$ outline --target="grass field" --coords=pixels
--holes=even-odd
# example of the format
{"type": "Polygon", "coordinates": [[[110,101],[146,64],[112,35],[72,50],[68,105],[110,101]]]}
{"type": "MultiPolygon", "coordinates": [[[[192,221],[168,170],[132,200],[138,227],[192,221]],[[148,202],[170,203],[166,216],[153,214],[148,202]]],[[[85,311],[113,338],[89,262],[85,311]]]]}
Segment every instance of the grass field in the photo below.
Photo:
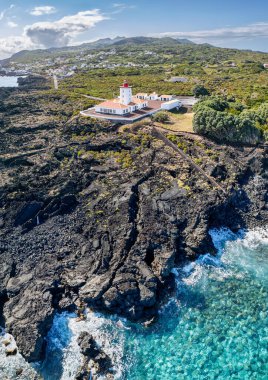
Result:
{"type": "Polygon", "coordinates": [[[188,113],[182,114],[170,113],[169,116],[170,116],[170,120],[169,122],[164,124],[162,123],[154,123],[160,127],[162,126],[166,129],[169,129],[170,131],[179,132],[193,132],[193,119],[194,113],[188,113]]]}

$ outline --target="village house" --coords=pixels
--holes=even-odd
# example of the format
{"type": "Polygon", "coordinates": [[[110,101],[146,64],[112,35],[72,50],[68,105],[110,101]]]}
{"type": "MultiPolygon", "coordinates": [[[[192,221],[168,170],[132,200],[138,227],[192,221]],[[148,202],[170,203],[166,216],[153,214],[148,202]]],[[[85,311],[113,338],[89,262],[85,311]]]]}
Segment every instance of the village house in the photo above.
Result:
{"type": "Polygon", "coordinates": [[[184,83],[188,82],[188,79],[184,77],[171,77],[169,81],[170,82],[174,83],[178,83],[179,82],[184,83]]]}

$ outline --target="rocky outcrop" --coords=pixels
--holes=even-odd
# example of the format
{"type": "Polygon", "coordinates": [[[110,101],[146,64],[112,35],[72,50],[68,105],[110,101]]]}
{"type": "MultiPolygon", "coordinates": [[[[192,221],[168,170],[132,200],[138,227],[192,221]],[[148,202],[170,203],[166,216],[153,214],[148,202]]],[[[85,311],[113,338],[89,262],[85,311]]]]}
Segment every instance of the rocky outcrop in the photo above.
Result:
{"type": "MultiPolygon", "coordinates": [[[[226,195],[219,194],[217,190],[209,185],[204,178],[170,148],[151,136],[150,127],[145,127],[135,132],[118,133],[107,125],[89,120],[80,120],[64,124],[60,114],[55,122],[55,97],[46,106],[46,122],[53,121],[55,127],[47,130],[32,127],[39,124],[44,114],[24,115],[24,128],[19,140],[13,130],[22,125],[21,116],[4,114],[5,128],[3,150],[5,155],[12,150],[27,152],[30,138],[32,144],[43,141],[39,154],[25,156],[23,161],[1,161],[0,214],[0,253],[2,265],[0,287],[1,314],[6,327],[15,337],[20,351],[28,361],[40,360],[44,353],[44,339],[51,326],[54,314],[64,310],[74,310],[78,297],[94,308],[123,315],[133,320],[152,319],[166,291],[172,288],[172,268],[186,259],[194,260],[199,254],[213,252],[214,248],[208,232],[210,228],[225,226],[235,230],[242,228],[250,228],[267,223],[267,157],[267,153],[264,148],[235,148],[219,145],[194,136],[174,137],[192,159],[197,160],[202,169],[214,177],[226,191],[226,195]]],[[[39,97],[33,105],[33,109],[41,109],[45,98],[39,97]]],[[[5,106],[9,105],[16,100],[12,97],[5,101],[5,106]]]]}
{"type": "Polygon", "coordinates": [[[51,88],[51,84],[49,83],[48,79],[42,76],[38,75],[30,75],[26,77],[19,77],[18,80],[18,85],[20,89],[27,90],[37,90],[43,89],[41,90],[46,90],[51,88]]]}
{"type": "Polygon", "coordinates": [[[101,375],[105,375],[107,379],[113,379],[112,370],[112,361],[103,351],[97,344],[94,339],[90,334],[86,332],[82,332],[78,338],[78,342],[81,352],[83,356],[83,363],[76,376],[75,380],[87,380],[92,373],[92,377],[96,374],[101,375]]]}

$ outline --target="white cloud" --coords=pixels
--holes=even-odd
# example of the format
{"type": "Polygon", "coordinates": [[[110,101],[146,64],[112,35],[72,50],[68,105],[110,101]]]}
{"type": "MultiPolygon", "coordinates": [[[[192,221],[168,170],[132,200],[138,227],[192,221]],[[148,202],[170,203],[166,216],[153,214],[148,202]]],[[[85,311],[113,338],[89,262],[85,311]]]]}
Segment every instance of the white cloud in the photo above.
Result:
{"type": "Polygon", "coordinates": [[[30,12],[31,15],[35,16],[39,16],[52,14],[56,12],[56,8],[53,6],[36,6],[38,7],[34,7],[30,12]]]}
{"type": "Polygon", "coordinates": [[[127,9],[134,9],[137,7],[134,5],[130,5],[123,3],[113,3],[112,7],[115,9],[112,13],[115,14],[120,13],[127,9]]]}
{"type": "Polygon", "coordinates": [[[14,3],[13,5],[12,3],[9,7],[0,12],[0,21],[3,20],[6,14],[7,13],[9,13],[7,12],[15,7],[14,3]]]}
{"type": "Polygon", "coordinates": [[[268,22],[259,22],[261,23],[256,23],[245,26],[237,27],[232,27],[220,28],[208,30],[204,30],[185,32],[169,32],[154,34],[154,36],[165,37],[184,38],[188,38],[194,41],[198,42],[202,42],[207,41],[213,39],[214,41],[218,40],[235,39],[242,39],[258,37],[268,37],[268,22]]]}
{"type": "Polygon", "coordinates": [[[12,21],[8,21],[7,24],[10,28],[14,28],[18,27],[18,23],[17,25],[16,23],[12,21]]]}
{"type": "Polygon", "coordinates": [[[87,31],[92,28],[98,23],[106,19],[108,19],[97,9],[80,12],[74,15],[66,16],[54,22],[39,22],[26,26],[21,36],[13,36],[5,38],[0,38],[0,55],[6,57],[20,50],[27,49],[58,47],[65,46],[73,42],[73,39],[82,33],[87,31]]]}
{"type": "Polygon", "coordinates": [[[25,34],[31,39],[33,43],[37,44],[43,47],[57,47],[61,46],[68,45],[74,37],[94,27],[98,23],[108,18],[103,16],[97,8],[93,10],[84,11],[70,16],[66,16],[61,19],[57,21],[51,22],[38,22],[26,27],[25,30],[25,34]]]}
{"type": "Polygon", "coordinates": [[[16,52],[20,51],[21,50],[37,48],[28,37],[24,36],[9,36],[11,37],[4,38],[0,38],[0,56],[1,58],[5,58],[16,52]]]}

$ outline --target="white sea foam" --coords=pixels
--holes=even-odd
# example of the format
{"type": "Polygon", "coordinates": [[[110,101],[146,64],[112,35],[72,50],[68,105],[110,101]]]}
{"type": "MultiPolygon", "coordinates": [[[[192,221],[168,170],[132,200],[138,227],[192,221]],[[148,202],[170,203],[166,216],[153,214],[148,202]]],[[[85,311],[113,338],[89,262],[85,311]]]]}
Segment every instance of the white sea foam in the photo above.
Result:
{"type": "Polygon", "coordinates": [[[264,277],[268,270],[268,228],[260,228],[246,232],[242,230],[235,234],[230,230],[226,228],[214,229],[209,231],[214,245],[217,250],[217,255],[213,256],[209,254],[200,255],[198,259],[194,262],[186,263],[183,268],[175,268],[171,271],[176,277],[177,287],[186,286],[193,286],[197,284],[202,285],[201,282],[207,279],[214,279],[218,281],[223,281],[228,278],[232,277],[238,279],[243,277],[249,272],[264,277]],[[239,272],[238,268],[243,268],[243,271],[239,272]]]}
{"type": "Polygon", "coordinates": [[[268,261],[268,228],[260,228],[245,233],[243,238],[239,238],[234,242],[226,242],[226,253],[221,260],[226,264],[230,266],[234,265],[242,269],[245,274],[250,274],[256,277],[261,278],[267,283],[268,261]]]}
{"type": "Polygon", "coordinates": [[[34,370],[31,367],[25,360],[19,352],[14,355],[6,356],[6,350],[8,349],[10,350],[17,349],[16,343],[14,338],[12,335],[5,332],[4,328],[0,327],[0,380],[9,380],[18,378],[15,371],[22,370],[20,377],[21,380],[30,380],[34,378],[36,374],[34,370]]]}
{"type": "MultiPolygon", "coordinates": [[[[111,359],[113,363],[113,367],[115,371],[115,379],[121,379],[123,369],[122,364],[124,340],[123,328],[118,327],[118,318],[106,318],[102,315],[98,313],[88,312],[86,320],[82,321],[77,321],[74,314],[63,313],[55,315],[52,328],[48,336],[48,347],[46,360],[42,367],[41,372],[46,380],[55,380],[55,372],[58,365],[58,359],[61,355],[61,362],[62,370],[58,370],[57,379],[64,380],[73,380],[79,369],[82,363],[82,356],[78,345],[77,340],[81,332],[88,332],[93,336],[97,343],[111,359]]],[[[124,321],[122,318],[119,326],[124,326],[124,321]]],[[[105,379],[99,375],[98,380],[105,379]]]]}

